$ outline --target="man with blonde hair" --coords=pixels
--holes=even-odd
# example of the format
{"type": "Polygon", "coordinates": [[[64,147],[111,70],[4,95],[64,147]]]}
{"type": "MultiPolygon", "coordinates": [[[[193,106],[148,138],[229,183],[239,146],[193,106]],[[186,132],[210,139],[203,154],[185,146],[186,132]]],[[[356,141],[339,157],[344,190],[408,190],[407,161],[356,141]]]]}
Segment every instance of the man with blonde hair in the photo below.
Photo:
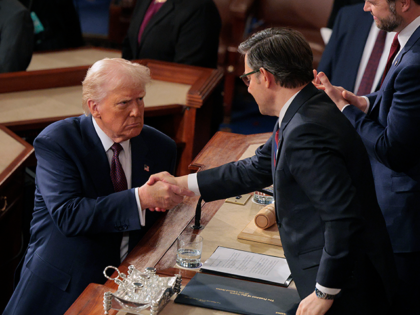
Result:
{"type": "Polygon", "coordinates": [[[105,59],[97,62],[89,69],[83,84],[83,105],[85,115],[56,122],[43,130],[33,143],[37,159],[35,204],[31,226],[31,237],[25,257],[21,264],[20,280],[3,314],[64,314],[89,283],[103,283],[105,279],[102,273],[107,265],[119,266],[128,253],[156,220],[158,213],[146,211],[150,208],[169,209],[183,200],[183,196],[193,194],[187,190],[162,182],[152,186],[144,185],[151,174],[163,171],[173,172],[175,168],[176,148],[174,141],[155,129],[143,124],[145,85],[150,80],[149,69],[141,65],[120,59],[105,59]]]}

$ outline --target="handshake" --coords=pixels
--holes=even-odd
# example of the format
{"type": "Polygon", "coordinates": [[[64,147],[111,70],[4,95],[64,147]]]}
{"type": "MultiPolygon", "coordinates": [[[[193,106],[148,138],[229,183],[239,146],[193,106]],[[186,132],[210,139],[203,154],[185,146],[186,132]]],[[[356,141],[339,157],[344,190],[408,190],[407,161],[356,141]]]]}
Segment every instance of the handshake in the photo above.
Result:
{"type": "Polygon", "coordinates": [[[174,207],[183,201],[184,196],[192,197],[196,194],[188,189],[188,176],[175,177],[167,172],[162,172],[150,176],[149,180],[142,186],[138,190],[138,192],[142,209],[149,209],[163,212],[174,207]]]}

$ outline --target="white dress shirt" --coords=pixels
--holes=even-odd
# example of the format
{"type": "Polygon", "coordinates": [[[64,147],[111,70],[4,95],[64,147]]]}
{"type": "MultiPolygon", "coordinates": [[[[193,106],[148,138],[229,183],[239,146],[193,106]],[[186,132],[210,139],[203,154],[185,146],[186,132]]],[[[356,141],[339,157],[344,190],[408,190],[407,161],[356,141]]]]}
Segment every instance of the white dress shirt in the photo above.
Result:
{"type": "MultiPolygon", "coordinates": [[[[129,139],[120,143],[123,149],[119,155],[119,160],[125,174],[127,182],[127,188],[130,189],[132,188],[132,164],[131,147],[131,143],[129,139]]],[[[103,146],[107,156],[110,167],[111,165],[113,155],[113,151],[111,148],[114,143],[114,141],[105,134],[105,133],[99,126],[93,117],[92,118],[93,124],[96,132],[103,146]]],[[[124,232],[120,249],[120,258],[122,262],[128,254],[129,238],[129,232],[124,232]]],[[[145,226],[145,215],[146,211],[141,209],[140,199],[138,193],[138,186],[134,190],[136,201],[137,203],[141,226],[145,226]]]]}

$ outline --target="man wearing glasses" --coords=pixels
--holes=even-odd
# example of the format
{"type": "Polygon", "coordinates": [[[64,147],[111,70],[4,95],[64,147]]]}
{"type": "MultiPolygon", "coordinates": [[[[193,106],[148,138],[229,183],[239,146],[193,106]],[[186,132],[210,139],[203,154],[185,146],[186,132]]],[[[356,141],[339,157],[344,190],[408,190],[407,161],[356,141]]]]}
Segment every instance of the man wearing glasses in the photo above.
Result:
{"type": "Polygon", "coordinates": [[[391,302],[396,275],[391,246],[382,215],[376,200],[372,175],[368,155],[360,138],[350,124],[324,92],[317,89],[312,83],[312,53],[308,44],[300,33],[289,29],[267,29],[256,34],[239,46],[239,51],[245,55],[245,74],[241,76],[257,103],[262,114],[280,117],[271,138],[257,150],[253,157],[175,179],[165,172],[152,176],[149,183],[153,184],[158,179],[186,187],[198,194],[207,202],[254,191],[274,184],[274,192],[277,222],[286,258],[298,291],[302,300],[296,314],[386,314],[391,302]]]}

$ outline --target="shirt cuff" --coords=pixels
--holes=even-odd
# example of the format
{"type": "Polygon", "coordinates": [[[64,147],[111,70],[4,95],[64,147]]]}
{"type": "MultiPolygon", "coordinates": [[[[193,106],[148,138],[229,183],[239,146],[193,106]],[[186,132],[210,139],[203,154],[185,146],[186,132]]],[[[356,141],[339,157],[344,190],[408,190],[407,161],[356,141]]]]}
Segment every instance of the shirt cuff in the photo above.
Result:
{"type": "Polygon", "coordinates": [[[348,104],[344,106],[341,110],[342,113],[346,107],[350,106],[350,104],[348,104]]]}
{"type": "Polygon", "coordinates": [[[189,174],[187,180],[188,178],[188,189],[193,192],[196,196],[200,196],[201,194],[199,189],[197,177],[197,173],[191,173],[193,174],[189,174]]]}
{"type": "Polygon", "coordinates": [[[369,112],[370,104],[369,98],[365,96],[361,96],[364,98],[365,98],[365,99],[367,103],[366,110],[363,112],[366,114],[369,112]]]}
{"type": "Polygon", "coordinates": [[[318,283],[316,283],[316,288],[322,292],[330,295],[336,295],[342,290],[340,289],[332,288],[328,288],[323,286],[318,283]]]}
{"type": "Polygon", "coordinates": [[[145,226],[145,220],[146,210],[142,210],[138,192],[139,188],[137,186],[134,190],[137,204],[138,207],[138,211],[140,220],[140,224],[141,226],[145,226]]]}

